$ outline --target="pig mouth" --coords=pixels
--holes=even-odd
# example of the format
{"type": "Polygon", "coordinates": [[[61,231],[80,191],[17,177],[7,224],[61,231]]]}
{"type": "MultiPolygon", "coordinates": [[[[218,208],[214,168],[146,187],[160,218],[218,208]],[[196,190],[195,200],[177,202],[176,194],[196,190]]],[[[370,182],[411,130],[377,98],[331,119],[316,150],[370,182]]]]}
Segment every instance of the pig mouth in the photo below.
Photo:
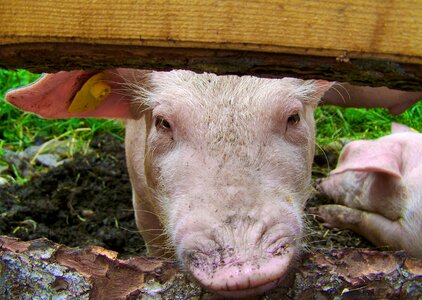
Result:
{"type": "Polygon", "coordinates": [[[230,257],[218,255],[217,253],[221,254],[221,249],[219,249],[205,253],[201,251],[195,250],[190,251],[184,255],[184,263],[193,277],[203,286],[207,289],[224,297],[235,298],[247,297],[262,294],[278,286],[289,273],[292,267],[297,250],[293,245],[284,245],[270,252],[260,256],[254,255],[238,255],[234,254],[230,257]]]}

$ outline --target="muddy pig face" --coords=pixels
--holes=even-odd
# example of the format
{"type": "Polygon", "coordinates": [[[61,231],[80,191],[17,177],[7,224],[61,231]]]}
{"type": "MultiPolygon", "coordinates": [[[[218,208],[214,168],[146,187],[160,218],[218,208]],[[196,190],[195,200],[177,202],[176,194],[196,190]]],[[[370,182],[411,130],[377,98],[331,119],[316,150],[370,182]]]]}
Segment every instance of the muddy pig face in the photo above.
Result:
{"type": "MultiPolygon", "coordinates": [[[[143,87],[138,90],[140,107],[148,107],[144,119],[127,122],[127,157],[135,193],[134,202],[138,212],[137,220],[140,228],[151,229],[151,215],[159,216],[153,224],[161,224],[168,238],[167,244],[174,248],[177,257],[188,271],[207,288],[227,296],[241,296],[261,292],[276,285],[290,269],[300,247],[303,207],[309,194],[311,167],[314,149],[314,130],[313,111],[324,88],[325,83],[287,78],[280,80],[261,79],[249,77],[202,75],[184,71],[175,71],[167,73],[151,73],[148,91],[143,87]],[[138,129],[144,127],[146,134],[140,138],[138,129]],[[142,221],[147,215],[149,220],[145,225],[142,221]]],[[[152,236],[150,248],[154,250],[158,237],[152,236]]]]}
{"type": "Polygon", "coordinates": [[[119,69],[101,72],[72,71],[46,75],[36,84],[9,93],[6,99],[21,108],[49,118],[88,117],[126,118],[126,147],[128,167],[133,189],[133,200],[137,224],[147,244],[149,255],[176,257],[184,268],[205,287],[224,296],[237,297],[261,293],[277,285],[291,269],[300,249],[303,207],[310,191],[311,164],[314,150],[314,129],[313,112],[322,94],[329,88],[330,84],[322,81],[305,81],[291,78],[277,79],[261,79],[252,77],[220,76],[183,71],[161,72],[149,72],[139,70],[119,69]]]}

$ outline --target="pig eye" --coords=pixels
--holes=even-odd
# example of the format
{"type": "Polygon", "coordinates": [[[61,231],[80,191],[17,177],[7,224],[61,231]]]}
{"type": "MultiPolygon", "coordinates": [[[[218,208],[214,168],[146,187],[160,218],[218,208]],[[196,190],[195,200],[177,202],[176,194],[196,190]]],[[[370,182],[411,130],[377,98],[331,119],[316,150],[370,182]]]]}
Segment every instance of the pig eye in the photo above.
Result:
{"type": "Polygon", "coordinates": [[[296,113],[294,114],[289,116],[288,120],[286,121],[290,124],[293,125],[297,125],[300,121],[300,117],[298,113],[296,113]]]}
{"type": "Polygon", "coordinates": [[[171,126],[169,122],[162,117],[158,116],[157,118],[156,116],[155,125],[157,129],[171,130],[171,126]]]}

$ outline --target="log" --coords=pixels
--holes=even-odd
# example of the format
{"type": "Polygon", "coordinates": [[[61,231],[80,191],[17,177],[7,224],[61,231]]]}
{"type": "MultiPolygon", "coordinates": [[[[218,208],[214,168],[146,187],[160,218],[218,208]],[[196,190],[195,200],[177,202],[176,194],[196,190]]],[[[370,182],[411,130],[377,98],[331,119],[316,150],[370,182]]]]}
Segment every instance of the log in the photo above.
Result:
{"type": "MultiPolygon", "coordinates": [[[[62,299],[152,299],[205,299],[216,298],[191,281],[186,275],[179,271],[175,262],[151,257],[132,257],[120,260],[117,253],[100,247],[71,248],[42,239],[25,242],[10,237],[0,236],[0,299],[27,299],[37,297],[41,299],[50,299],[56,297],[62,299]]],[[[361,249],[337,249],[305,254],[302,261],[282,285],[261,298],[266,299],[416,299],[422,297],[422,261],[408,257],[402,252],[380,252],[361,249]]]]}
{"type": "Polygon", "coordinates": [[[128,67],[166,70],[176,68],[190,69],[196,71],[210,71],[220,74],[246,74],[269,77],[293,76],[306,79],[315,78],[349,82],[362,85],[385,86],[406,90],[422,90],[422,10],[419,2],[412,0],[397,1],[333,0],[292,1],[278,0],[250,1],[233,0],[227,1],[211,1],[199,0],[191,1],[171,0],[167,1],[91,0],[62,1],[59,6],[54,0],[41,0],[36,2],[18,1],[0,1],[0,68],[25,68],[38,72],[50,72],[73,69],[100,69],[118,67],[128,67]]]}
{"type": "Polygon", "coordinates": [[[415,91],[422,91],[422,65],[398,63],[386,60],[363,58],[350,59],[347,63],[328,57],[311,56],[277,53],[249,52],[245,51],[200,49],[166,48],[131,46],[47,43],[26,44],[0,45],[0,68],[25,68],[34,72],[53,72],[61,70],[84,69],[93,69],[98,70],[119,67],[126,67],[161,70],[180,69],[188,69],[199,72],[207,71],[219,74],[233,74],[242,75],[246,74],[264,77],[295,77],[305,79],[313,79],[318,78],[332,81],[349,82],[356,85],[381,86],[404,90],[415,91]]]}

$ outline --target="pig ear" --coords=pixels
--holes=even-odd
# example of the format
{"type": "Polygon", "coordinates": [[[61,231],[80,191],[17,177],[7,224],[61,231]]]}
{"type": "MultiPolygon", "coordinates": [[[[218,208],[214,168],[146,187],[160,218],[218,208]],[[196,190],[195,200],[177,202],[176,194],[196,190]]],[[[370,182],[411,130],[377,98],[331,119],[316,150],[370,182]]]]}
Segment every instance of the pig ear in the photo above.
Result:
{"type": "Polygon", "coordinates": [[[305,87],[304,94],[305,97],[303,98],[306,103],[310,104],[315,108],[316,108],[322,97],[325,93],[325,92],[331,88],[334,83],[335,82],[331,82],[323,80],[308,80],[304,81],[301,81],[305,83],[301,86],[305,87]]]}
{"type": "Polygon", "coordinates": [[[391,131],[394,135],[396,133],[409,132],[414,132],[418,133],[418,131],[408,126],[393,122],[391,126],[391,131]]]}
{"type": "Polygon", "coordinates": [[[315,80],[316,89],[315,90],[314,97],[321,99],[325,93],[326,92],[335,84],[335,82],[331,82],[324,80],[315,80]]]}
{"type": "Polygon", "coordinates": [[[30,86],[8,92],[5,99],[22,110],[34,113],[45,118],[95,117],[96,118],[121,118],[126,119],[139,117],[131,102],[133,98],[129,91],[129,88],[125,88],[129,83],[138,82],[141,86],[147,79],[147,71],[134,70],[128,69],[117,69],[102,72],[84,71],[57,72],[57,73],[44,75],[41,79],[30,86]]]}
{"type": "Polygon", "coordinates": [[[348,144],[343,150],[340,156],[337,167],[331,174],[337,174],[349,171],[354,171],[377,172],[384,173],[396,177],[401,178],[400,165],[401,167],[401,150],[400,145],[391,143],[376,141],[355,141],[348,144]]]}

